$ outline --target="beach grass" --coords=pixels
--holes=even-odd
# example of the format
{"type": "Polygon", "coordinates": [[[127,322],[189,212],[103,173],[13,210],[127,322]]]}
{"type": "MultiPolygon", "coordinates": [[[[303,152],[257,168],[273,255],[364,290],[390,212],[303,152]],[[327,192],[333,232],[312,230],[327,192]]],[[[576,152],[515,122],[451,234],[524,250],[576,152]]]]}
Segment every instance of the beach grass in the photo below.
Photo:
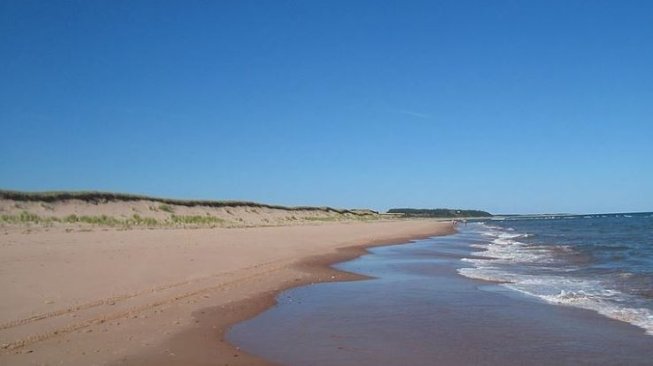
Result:
{"type": "Polygon", "coordinates": [[[303,220],[310,221],[315,221],[326,222],[337,221],[341,220],[340,218],[331,216],[323,217],[314,217],[308,216],[310,217],[303,217],[303,220]]]}
{"type": "Polygon", "coordinates": [[[225,220],[214,216],[192,215],[176,215],[172,214],[171,217],[171,222],[175,224],[205,225],[217,225],[224,224],[225,220]]]}
{"type": "Polygon", "coordinates": [[[45,221],[44,219],[39,216],[35,214],[30,213],[26,211],[22,211],[19,215],[0,215],[0,222],[12,224],[39,223],[45,221]]]}
{"type": "Polygon", "coordinates": [[[160,204],[158,208],[159,208],[159,210],[173,214],[175,213],[174,208],[167,204],[160,204]]]}
{"type": "Polygon", "coordinates": [[[155,218],[147,217],[142,217],[136,214],[128,218],[120,218],[104,215],[78,215],[72,214],[61,218],[52,216],[42,216],[24,211],[16,215],[0,215],[0,223],[9,224],[52,224],[56,223],[69,224],[86,224],[100,226],[118,227],[123,226],[159,226],[163,223],[155,218]]]}

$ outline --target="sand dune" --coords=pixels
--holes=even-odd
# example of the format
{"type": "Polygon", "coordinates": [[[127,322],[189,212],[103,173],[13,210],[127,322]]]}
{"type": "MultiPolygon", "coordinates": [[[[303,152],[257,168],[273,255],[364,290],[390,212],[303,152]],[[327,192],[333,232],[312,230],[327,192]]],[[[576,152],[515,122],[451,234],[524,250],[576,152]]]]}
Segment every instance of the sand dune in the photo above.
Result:
{"type": "Polygon", "coordinates": [[[339,209],[328,207],[290,207],[249,202],[233,201],[199,201],[170,199],[111,193],[91,192],[75,192],[29,193],[0,190],[0,229],[37,230],[44,229],[87,230],[99,227],[123,230],[137,228],[186,228],[209,227],[244,227],[312,224],[318,222],[368,221],[394,217],[366,209],[339,209]]]}

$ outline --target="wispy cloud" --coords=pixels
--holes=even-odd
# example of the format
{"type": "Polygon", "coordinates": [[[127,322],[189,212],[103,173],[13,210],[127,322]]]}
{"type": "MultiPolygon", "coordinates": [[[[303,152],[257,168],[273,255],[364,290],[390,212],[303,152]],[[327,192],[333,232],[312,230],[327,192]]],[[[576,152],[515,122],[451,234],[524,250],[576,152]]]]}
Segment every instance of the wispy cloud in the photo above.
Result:
{"type": "Polygon", "coordinates": [[[426,119],[430,119],[433,117],[432,116],[428,114],[411,111],[405,110],[394,110],[398,113],[418,118],[426,119]]]}

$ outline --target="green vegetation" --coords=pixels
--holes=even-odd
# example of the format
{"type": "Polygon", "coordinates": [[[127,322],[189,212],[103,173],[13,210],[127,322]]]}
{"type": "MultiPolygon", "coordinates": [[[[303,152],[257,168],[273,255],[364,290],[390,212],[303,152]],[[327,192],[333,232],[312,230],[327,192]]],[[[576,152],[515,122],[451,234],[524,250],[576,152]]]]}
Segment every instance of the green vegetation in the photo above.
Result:
{"type": "Polygon", "coordinates": [[[85,216],[69,215],[64,218],[65,223],[82,223],[95,225],[110,226],[117,226],[125,223],[124,221],[116,218],[105,215],[95,216],[85,216]]]}
{"type": "Polygon", "coordinates": [[[170,205],[166,204],[160,204],[159,207],[160,210],[166,212],[173,214],[175,212],[173,208],[170,205]]]}
{"type": "MultiPolygon", "coordinates": [[[[219,217],[212,216],[208,213],[205,215],[181,215],[171,214],[169,218],[164,220],[148,217],[144,217],[135,213],[129,217],[119,217],[104,215],[80,215],[72,214],[64,217],[48,216],[42,216],[23,210],[20,214],[12,215],[0,215],[0,224],[38,224],[50,226],[56,223],[61,224],[77,224],[98,226],[105,227],[128,228],[133,227],[161,227],[182,225],[195,226],[228,226],[229,222],[219,217]]],[[[368,214],[349,214],[343,215],[297,216],[294,215],[286,217],[285,220],[292,221],[335,222],[345,220],[367,221],[376,219],[380,216],[368,214]]],[[[263,217],[260,221],[270,225],[273,221],[269,218],[263,217]]],[[[243,218],[237,217],[235,222],[246,223],[243,218]]]]}
{"type": "Polygon", "coordinates": [[[387,211],[391,214],[402,214],[406,217],[422,217],[445,218],[481,217],[490,217],[493,215],[485,211],[475,210],[445,209],[442,208],[438,209],[424,209],[402,208],[394,208],[387,211]]]}
{"type": "Polygon", "coordinates": [[[51,224],[55,223],[74,224],[85,224],[114,227],[119,226],[157,226],[162,224],[155,219],[148,217],[142,217],[136,214],[129,218],[123,219],[105,215],[93,216],[80,216],[72,214],[62,218],[57,217],[41,216],[24,211],[17,215],[0,215],[0,223],[15,224],[51,224]]]}
{"type": "Polygon", "coordinates": [[[17,215],[0,215],[0,223],[15,224],[26,224],[30,223],[37,224],[49,224],[53,223],[76,224],[85,224],[101,226],[118,227],[145,226],[144,227],[164,226],[167,224],[175,224],[213,226],[224,224],[225,220],[213,216],[191,215],[187,216],[179,215],[172,215],[169,221],[160,221],[151,217],[145,217],[135,214],[128,218],[119,218],[105,215],[91,216],[80,216],[73,214],[62,218],[54,217],[44,217],[24,211],[17,215]]]}
{"type": "Polygon", "coordinates": [[[0,215],[0,222],[14,224],[37,223],[43,222],[47,221],[37,215],[30,213],[26,211],[22,211],[19,215],[0,215]]]}
{"type": "Polygon", "coordinates": [[[171,221],[176,224],[206,225],[211,225],[222,224],[226,221],[217,217],[212,216],[192,215],[182,216],[184,215],[174,215],[174,213],[171,217],[171,221]]]}
{"type": "Polygon", "coordinates": [[[371,221],[376,220],[380,218],[380,216],[374,215],[364,215],[360,216],[352,217],[349,218],[354,219],[360,221],[371,221]]]}
{"type": "Polygon", "coordinates": [[[144,226],[155,226],[159,225],[159,223],[155,218],[147,217],[141,217],[140,215],[134,214],[130,220],[127,220],[127,223],[131,225],[144,226]]]}
{"type": "MultiPolygon", "coordinates": [[[[366,221],[370,221],[379,218],[378,216],[374,215],[349,215],[345,216],[312,216],[302,217],[303,220],[308,221],[330,222],[347,220],[366,221]]],[[[290,220],[297,219],[293,217],[290,220]]]]}
{"type": "Polygon", "coordinates": [[[323,221],[327,222],[332,221],[337,221],[341,219],[339,217],[327,216],[325,217],[304,217],[303,219],[307,221],[323,221]]]}

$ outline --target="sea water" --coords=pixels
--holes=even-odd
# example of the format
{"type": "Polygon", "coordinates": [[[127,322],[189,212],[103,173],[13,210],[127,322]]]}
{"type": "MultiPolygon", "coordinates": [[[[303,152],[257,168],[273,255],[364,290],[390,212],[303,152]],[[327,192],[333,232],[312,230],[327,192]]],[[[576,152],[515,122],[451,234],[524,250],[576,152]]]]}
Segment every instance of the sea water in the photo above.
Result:
{"type": "Polygon", "coordinates": [[[502,282],[503,286],[543,300],[549,303],[590,309],[608,317],[633,324],[646,330],[648,334],[653,335],[653,213],[543,216],[535,218],[510,217],[502,220],[491,220],[483,223],[469,224],[471,230],[478,231],[485,241],[471,245],[475,249],[469,257],[462,260],[468,265],[457,270],[461,274],[471,278],[502,282]]]}
{"type": "Polygon", "coordinates": [[[235,325],[227,334],[228,341],[245,351],[280,364],[321,366],[334,365],[370,366],[433,365],[651,365],[653,358],[653,337],[645,333],[651,323],[651,217],[647,214],[519,219],[460,224],[456,234],[370,249],[370,253],[335,266],[341,270],[367,275],[369,279],[360,281],[324,283],[298,287],[279,293],[277,305],[249,320],[235,325]]]}

